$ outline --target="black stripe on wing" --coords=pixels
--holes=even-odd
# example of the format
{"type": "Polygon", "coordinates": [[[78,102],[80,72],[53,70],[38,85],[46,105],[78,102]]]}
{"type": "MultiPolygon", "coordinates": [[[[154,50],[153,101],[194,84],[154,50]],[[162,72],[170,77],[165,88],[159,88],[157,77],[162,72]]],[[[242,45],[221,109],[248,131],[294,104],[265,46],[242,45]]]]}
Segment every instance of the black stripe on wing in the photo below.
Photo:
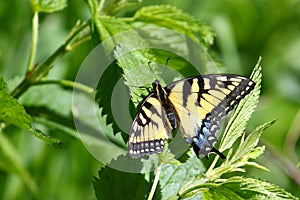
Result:
{"type": "Polygon", "coordinates": [[[169,122],[167,121],[165,111],[157,97],[154,93],[150,93],[144,100],[141,104],[135,117],[130,130],[130,135],[128,144],[129,154],[132,158],[137,158],[142,156],[151,154],[156,153],[161,153],[164,147],[164,139],[169,138],[170,126],[169,122]]]}
{"type": "MultiPolygon", "coordinates": [[[[220,129],[219,125],[219,121],[227,115],[240,101],[254,89],[255,83],[250,79],[239,76],[228,74],[230,75],[207,75],[203,76],[202,80],[206,78],[210,80],[210,90],[202,90],[202,92],[206,92],[212,95],[212,90],[217,90],[227,95],[225,97],[215,108],[213,108],[211,112],[206,115],[198,132],[197,138],[193,145],[194,150],[197,156],[201,154],[207,156],[212,151],[224,158],[225,156],[213,147],[217,140],[216,136],[216,132],[220,129]],[[227,94],[222,91],[222,88],[226,89],[226,91],[230,90],[231,91],[227,94]]],[[[203,86],[204,82],[199,81],[199,87],[204,88],[203,86]]],[[[201,93],[198,98],[203,98],[201,93]]]]}

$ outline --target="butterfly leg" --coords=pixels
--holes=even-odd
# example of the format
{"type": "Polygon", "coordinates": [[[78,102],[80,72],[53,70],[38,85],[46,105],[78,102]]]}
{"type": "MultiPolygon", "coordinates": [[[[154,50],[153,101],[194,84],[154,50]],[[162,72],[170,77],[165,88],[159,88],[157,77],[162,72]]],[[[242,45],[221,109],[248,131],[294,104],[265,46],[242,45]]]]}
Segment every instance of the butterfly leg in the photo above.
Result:
{"type": "MultiPolygon", "coordinates": [[[[192,142],[193,149],[197,157],[199,158],[200,155],[203,155],[203,151],[202,153],[201,150],[198,145],[194,142],[192,142]]],[[[225,159],[226,157],[225,155],[220,152],[214,147],[211,147],[213,148],[209,151],[215,153],[221,157],[219,158],[225,159]]],[[[208,158],[208,154],[206,154],[205,157],[208,158]]]]}
{"type": "Polygon", "coordinates": [[[225,155],[220,152],[214,147],[213,147],[210,152],[213,152],[220,156],[220,158],[224,159],[227,157],[225,155]]]}

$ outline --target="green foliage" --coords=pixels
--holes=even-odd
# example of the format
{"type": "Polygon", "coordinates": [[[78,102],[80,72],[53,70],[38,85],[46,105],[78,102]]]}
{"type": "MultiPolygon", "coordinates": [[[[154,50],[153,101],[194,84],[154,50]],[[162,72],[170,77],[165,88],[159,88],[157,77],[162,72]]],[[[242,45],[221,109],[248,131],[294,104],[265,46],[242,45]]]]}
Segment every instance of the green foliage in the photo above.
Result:
{"type": "Polygon", "coordinates": [[[172,29],[181,32],[190,37],[199,44],[203,44],[203,47],[209,47],[213,42],[214,34],[211,28],[188,14],[172,6],[168,5],[163,5],[157,6],[153,6],[145,7],[136,12],[132,20],[138,22],[154,24],[158,26],[172,29]]]}
{"type": "MultiPolygon", "coordinates": [[[[81,199],[85,198],[112,199],[176,199],[181,198],[200,199],[298,199],[277,185],[264,180],[246,177],[247,172],[253,168],[268,170],[256,160],[268,147],[268,142],[258,146],[262,134],[267,128],[273,133],[262,137],[282,142],[283,134],[293,119],[290,113],[294,106],[298,109],[299,86],[292,83],[297,83],[298,65],[297,59],[299,42],[282,39],[287,30],[298,30],[292,27],[280,28],[280,33],[275,33],[275,27],[281,27],[285,19],[292,19],[297,6],[279,1],[269,2],[267,6],[259,2],[248,2],[230,3],[220,0],[216,2],[186,1],[177,6],[178,2],[169,2],[165,5],[145,5],[151,3],[137,0],[89,0],[84,3],[68,4],[66,0],[32,0],[28,2],[2,1],[0,10],[6,10],[11,12],[3,12],[0,42],[2,49],[0,53],[0,180],[0,199],[81,199]],[[111,160],[126,151],[125,143],[127,136],[115,121],[111,104],[114,87],[118,84],[118,80],[123,76],[131,96],[131,105],[137,105],[148,92],[144,87],[148,88],[154,79],[158,79],[163,83],[169,83],[175,78],[210,72],[213,59],[208,55],[216,35],[219,43],[212,46],[229,67],[220,71],[233,71],[242,73],[240,66],[248,60],[255,60],[258,56],[258,49],[270,48],[264,59],[264,85],[260,86],[262,70],[259,60],[250,77],[256,82],[255,90],[239,104],[229,121],[218,148],[227,155],[226,160],[219,160],[218,156],[201,161],[190,153],[185,154],[184,161],[180,163],[167,147],[162,154],[138,161],[141,173],[132,174],[110,168],[111,160]],[[83,62],[82,57],[98,43],[103,44],[105,55],[99,59],[111,59],[112,63],[108,66],[95,89],[83,82],[74,82],[78,67],[83,62]],[[270,126],[276,121],[264,122],[274,114],[259,111],[253,114],[257,104],[261,88],[264,88],[261,110],[267,105],[273,110],[282,109],[286,116],[277,113],[273,118],[280,118],[275,129],[270,126]],[[93,101],[93,107],[95,98],[99,108],[95,114],[97,119],[77,111],[86,109],[86,101],[93,101]],[[81,141],[88,142],[93,148],[88,150],[105,158],[100,164],[82,146],[81,141]],[[77,107],[72,106],[72,89],[78,90],[83,104],[77,107]],[[216,33],[207,25],[196,18],[206,19],[216,15],[219,19],[208,23],[216,26],[216,33]],[[201,70],[193,67],[189,60],[201,58],[201,70]],[[85,128],[78,135],[74,118],[85,128]],[[201,48],[201,53],[195,52],[191,46],[191,40],[201,48]],[[253,131],[247,134],[246,127],[252,114],[256,116],[249,122],[253,131]],[[43,27],[57,27],[55,32],[42,32],[43,27]],[[283,10],[270,14],[264,12],[269,5],[274,10],[283,10]],[[283,53],[276,51],[286,46],[291,48],[283,53]],[[169,57],[168,72],[162,67],[169,57]],[[107,163],[98,173],[98,179],[92,180],[99,168],[107,163]],[[253,53],[248,57],[246,51],[252,49],[253,53]],[[97,130],[98,125],[103,135],[99,136],[97,130]],[[155,173],[148,171],[157,165],[155,173]],[[61,35],[66,36],[65,40],[57,39],[61,35]],[[32,14],[24,7],[32,7],[32,14]],[[281,101],[281,97],[288,97],[288,101],[281,101]],[[32,27],[27,23],[32,16],[32,27]],[[274,99],[281,103],[270,104],[274,99]],[[278,62],[277,55],[284,55],[278,62]],[[261,31],[257,32],[257,27],[262,27],[261,31]],[[31,44],[27,41],[31,34],[31,44]],[[275,71],[269,66],[277,66],[275,71]],[[16,74],[23,79],[15,79],[16,74]],[[52,46],[57,46],[53,53],[52,46]],[[123,132],[123,139],[118,132],[123,132]],[[231,43],[225,39],[231,38],[231,43]],[[264,24],[258,25],[261,20],[264,24]],[[194,13],[195,17],[188,13],[194,13]]],[[[283,183],[281,186],[296,194],[295,185],[283,183]]],[[[294,158],[290,166],[296,167],[297,157],[288,155],[286,160],[294,158]]],[[[271,178],[278,177],[278,173],[268,166],[270,170],[271,178]]],[[[297,139],[291,133],[294,142],[288,144],[296,149],[297,139]]],[[[297,39],[299,34],[295,31],[295,34],[287,33],[288,37],[297,39]]],[[[265,163],[275,163],[272,158],[265,163]]],[[[128,116],[124,116],[123,122],[127,120],[128,116]]],[[[250,72],[249,68],[242,72],[250,72]]],[[[287,177],[279,177],[280,181],[287,177]]],[[[291,20],[294,26],[296,20],[291,20]]],[[[297,130],[291,126],[290,130],[297,130]]]]}
{"type": "MultiPolygon", "coordinates": [[[[255,159],[264,152],[264,147],[256,147],[263,131],[274,123],[276,121],[274,120],[260,126],[245,138],[245,133],[241,139],[237,150],[230,149],[225,161],[224,160],[220,166],[215,167],[215,164],[218,158],[218,155],[203,177],[199,176],[194,178],[188,182],[179,190],[178,195],[182,198],[190,197],[202,191],[203,197],[206,199],[220,198],[221,199],[225,198],[224,195],[229,194],[229,199],[234,198],[241,199],[254,198],[258,195],[262,198],[267,198],[268,196],[281,197],[281,191],[283,190],[276,186],[274,186],[276,189],[269,187],[269,183],[252,179],[250,180],[256,181],[259,186],[253,193],[245,193],[246,196],[240,195],[248,189],[235,186],[229,189],[221,185],[215,184],[221,181],[225,183],[228,182],[231,186],[232,180],[221,178],[225,173],[240,172],[245,172],[245,166],[249,166],[267,170],[266,168],[253,161],[249,161],[249,159],[255,159]],[[265,190],[269,191],[267,195],[263,196],[266,192],[265,190]],[[218,187],[214,186],[218,185],[218,187]]],[[[252,77],[256,83],[256,87],[244,101],[238,107],[233,115],[236,120],[246,121],[245,126],[250,117],[244,113],[252,113],[252,110],[258,102],[257,100],[259,95],[261,79],[261,70],[258,64],[254,69],[253,74],[257,75],[252,77]],[[255,104],[252,106],[243,106],[249,104],[255,104]]],[[[223,134],[223,141],[226,141],[226,137],[231,137],[232,134],[237,134],[240,132],[240,128],[232,128],[232,126],[240,126],[233,121],[227,125],[226,130],[232,130],[227,134],[223,134]]],[[[250,181],[242,176],[237,177],[241,182],[245,179],[245,185],[248,185],[247,181],[250,181]]],[[[283,194],[293,197],[289,193],[283,192],[283,194]]],[[[249,185],[249,189],[256,186],[249,184],[249,185]]]]}
{"type": "Polygon", "coordinates": [[[13,124],[28,131],[31,127],[31,118],[26,112],[24,108],[21,104],[19,104],[17,100],[10,96],[10,94],[8,93],[6,85],[2,77],[0,77],[0,102],[1,106],[0,111],[0,120],[8,124],[13,124]]]}
{"type": "Polygon", "coordinates": [[[107,167],[100,170],[99,173],[99,180],[97,177],[94,183],[95,192],[97,199],[144,199],[149,191],[150,190],[150,186],[149,182],[145,180],[143,174],[133,173],[129,173],[117,170],[107,167]],[[112,187],[116,184],[121,185],[117,187],[112,187]]]}
{"type": "Polygon", "coordinates": [[[43,12],[50,13],[64,9],[67,5],[67,0],[30,0],[32,7],[35,12],[43,12]]]}
{"type": "Polygon", "coordinates": [[[17,150],[9,139],[0,131],[0,169],[8,172],[17,174],[24,182],[27,188],[29,188],[32,193],[35,194],[37,193],[38,187],[36,182],[33,178],[29,171],[26,168],[22,162],[17,150]]]}
{"type": "MultiPolygon", "coordinates": [[[[193,155],[190,159],[189,159],[183,164],[178,165],[170,164],[163,164],[161,174],[159,178],[160,187],[157,189],[160,189],[162,193],[162,199],[166,199],[175,198],[178,192],[185,183],[188,182],[198,175],[204,173],[205,169],[203,165],[200,160],[193,155]]],[[[201,194],[199,192],[196,197],[200,198],[201,194]]]]}
{"type": "Polygon", "coordinates": [[[230,148],[235,141],[242,135],[246,128],[247,122],[248,122],[258,103],[260,91],[261,89],[262,74],[261,73],[262,69],[260,64],[261,60],[260,58],[252,73],[250,77],[256,84],[256,85],[253,91],[240,102],[236,109],[236,110],[228,123],[228,125],[225,130],[224,135],[224,136],[221,141],[219,147],[220,151],[223,151],[230,148]]]}
{"type": "Polygon", "coordinates": [[[297,199],[297,198],[277,186],[257,179],[241,177],[235,177],[235,176],[219,183],[211,183],[202,185],[203,188],[209,188],[209,190],[204,190],[203,195],[204,199],[212,200],[213,199],[271,199],[297,199]]]}

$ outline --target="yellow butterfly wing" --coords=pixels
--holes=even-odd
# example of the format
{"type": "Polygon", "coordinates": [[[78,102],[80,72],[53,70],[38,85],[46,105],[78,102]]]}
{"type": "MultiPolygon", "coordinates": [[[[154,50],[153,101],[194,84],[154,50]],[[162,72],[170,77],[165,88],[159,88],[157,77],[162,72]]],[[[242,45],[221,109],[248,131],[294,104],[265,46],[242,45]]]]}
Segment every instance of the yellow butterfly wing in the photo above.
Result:
{"type": "Polygon", "coordinates": [[[197,156],[202,155],[207,156],[212,151],[217,152],[221,157],[225,157],[213,147],[217,140],[216,133],[219,129],[219,121],[230,111],[248,94],[253,90],[255,84],[251,79],[236,75],[228,74],[226,75],[208,75],[198,76],[180,80],[172,83],[165,88],[169,93],[168,97],[170,101],[174,105],[180,125],[179,129],[187,143],[192,144],[195,152],[197,156]]]}
{"type": "Polygon", "coordinates": [[[135,117],[130,130],[130,135],[128,143],[129,154],[132,158],[136,158],[141,156],[148,155],[154,153],[159,153],[163,151],[164,145],[164,140],[172,137],[171,132],[172,129],[168,120],[166,116],[166,112],[158,98],[154,93],[150,93],[144,100],[141,105],[135,117]]]}

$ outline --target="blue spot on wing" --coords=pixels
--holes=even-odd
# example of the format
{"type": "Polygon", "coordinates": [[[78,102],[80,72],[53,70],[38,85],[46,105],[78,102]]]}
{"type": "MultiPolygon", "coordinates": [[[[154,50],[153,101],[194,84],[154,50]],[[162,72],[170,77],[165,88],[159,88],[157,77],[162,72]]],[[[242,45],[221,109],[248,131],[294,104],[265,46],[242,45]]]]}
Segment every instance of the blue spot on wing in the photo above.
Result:
{"type": "Polygon", "coordinates": [[[207,137],[211,135],[211,133],[207,127],[203,127],[202,130],[203,133],[205,137],[207,137]]]}
{"type": "Polygon", "coordinates": [[[214,147],[213,145],[217,140],[215,134],[219,127],[217,123],[218,122],[212,121],[210,116],[207,116],[203,121],[202,125],[198,127],[195,131],[195,136],[192,140],[192,145],[195,152],[197,156],[201,155],[208,156],[208,155],[214,147]]]}

